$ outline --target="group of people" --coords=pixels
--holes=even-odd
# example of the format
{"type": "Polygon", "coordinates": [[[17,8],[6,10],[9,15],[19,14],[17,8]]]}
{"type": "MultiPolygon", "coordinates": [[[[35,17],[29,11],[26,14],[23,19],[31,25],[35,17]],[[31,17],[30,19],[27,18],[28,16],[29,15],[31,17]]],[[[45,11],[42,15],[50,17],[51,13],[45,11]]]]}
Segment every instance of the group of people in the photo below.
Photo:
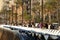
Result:
{"type": "MultiPolygon", "coordinates": [[[[48,23],[44,23],[40,22],[37,26],[39,28],[44,28],[48,29],[49,28],[49,24],[48,23]]],[[[50,26],[50,29],[54,29],[54,25],[52,23],[50,26]]]]}
{"type": "Polygon", "coordinates": [[[47,28],[48,30],[48,25],[49,24],[40,22],[37,26],[39,28],[47,28]]]}
{"type": "MultiPolygon", "coordinates": [[[[42,28],[44,28],[48,29],[49,28],[49,24],[47,23],[43,23],[41,22],[37,24],[37,25],[36,27],[36,23],[32,22],[31,23],[29,22],[28,24],[24,23],[24,26],[27,27],[27,26],[30,27],[42,28]]],[[[50,26],[50,29],[54,29],[54,27],[52,23],[50,26]]],[[[22,25],[21,23],[20,25],[22,25]]]]}

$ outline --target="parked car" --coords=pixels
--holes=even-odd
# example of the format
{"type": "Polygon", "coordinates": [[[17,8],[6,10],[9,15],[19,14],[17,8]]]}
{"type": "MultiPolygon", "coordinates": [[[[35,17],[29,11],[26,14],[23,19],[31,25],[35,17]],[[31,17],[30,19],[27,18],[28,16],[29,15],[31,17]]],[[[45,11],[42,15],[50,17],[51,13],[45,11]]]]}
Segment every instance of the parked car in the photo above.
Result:
{"type": "Polygon", "coordinates": [[[59,23],[52,23],[54,29],[58,29],[59,27],[59,23]]]}

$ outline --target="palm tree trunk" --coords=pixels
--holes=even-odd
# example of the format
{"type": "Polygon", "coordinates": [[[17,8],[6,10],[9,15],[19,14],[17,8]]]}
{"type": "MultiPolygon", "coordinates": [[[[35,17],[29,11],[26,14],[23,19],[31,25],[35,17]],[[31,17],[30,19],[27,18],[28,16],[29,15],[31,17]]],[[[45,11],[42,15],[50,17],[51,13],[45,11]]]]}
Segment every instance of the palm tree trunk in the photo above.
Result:
{"type": "Polygon", "coordinates": [[[16,9],[15,20],[16,23],[15,24],[17,27],[17,3],[16,5],[16,9]]]}
{"type": "Polygon", "coordinates": [[[58,9],[57,12],[57,23],[59,21],[58,18],[58,9]]]}
{"type": "Polygon", "coordinates": [[[10,10],[9,12],[9,25],[10,23],[10,10]]]}
{"type": "Polygon", "coordinates": [[[59,3],[58,1],[57,5],[57,20],[59,24],[59,6],[58,8],[59,4],[58,3],[59,3]]]}
{"type": "Polygon", "coordinates": [[[5,21],[6,19],[5,23],[7,26],[7,9],[5,12],[5,21]]]}
{"type": "Polygon", "coordinates": [[[12,23],[11,23],[13,26],[13,5],[12,8],[12,23]]]}
{"type": "Polygon", "coordinates": [[[23,7],[24,1],[22,0],[22,26],[23,24],[23,15],[24,11],[23,7]]]}

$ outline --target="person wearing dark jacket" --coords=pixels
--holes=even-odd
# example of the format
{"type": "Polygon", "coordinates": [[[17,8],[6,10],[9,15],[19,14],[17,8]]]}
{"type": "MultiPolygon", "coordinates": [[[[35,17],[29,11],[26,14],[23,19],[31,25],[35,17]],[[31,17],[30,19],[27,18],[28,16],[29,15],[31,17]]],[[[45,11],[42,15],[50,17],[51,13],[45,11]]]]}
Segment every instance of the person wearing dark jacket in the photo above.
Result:
{"type": "Polygon", "coordinates": [[[48,29],[48,25],[49,24],[45,23],[45,28],[48,29]]]}
{"type": "Polygon", "coordinates": [[[50,29],[54,29],[54,27],[51,23],[50,29]]]}

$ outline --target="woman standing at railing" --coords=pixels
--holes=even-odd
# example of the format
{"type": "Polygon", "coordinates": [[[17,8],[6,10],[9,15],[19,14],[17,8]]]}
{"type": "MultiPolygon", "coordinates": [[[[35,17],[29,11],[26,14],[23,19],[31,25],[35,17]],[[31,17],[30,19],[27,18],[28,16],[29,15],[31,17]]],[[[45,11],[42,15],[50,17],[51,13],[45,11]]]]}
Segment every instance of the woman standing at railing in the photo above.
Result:
{"type": "Polygon", "coordinates": [[[38,25],[38,28],[42,28],[43,27],[43,23],[40,22],[38,25]]]}

